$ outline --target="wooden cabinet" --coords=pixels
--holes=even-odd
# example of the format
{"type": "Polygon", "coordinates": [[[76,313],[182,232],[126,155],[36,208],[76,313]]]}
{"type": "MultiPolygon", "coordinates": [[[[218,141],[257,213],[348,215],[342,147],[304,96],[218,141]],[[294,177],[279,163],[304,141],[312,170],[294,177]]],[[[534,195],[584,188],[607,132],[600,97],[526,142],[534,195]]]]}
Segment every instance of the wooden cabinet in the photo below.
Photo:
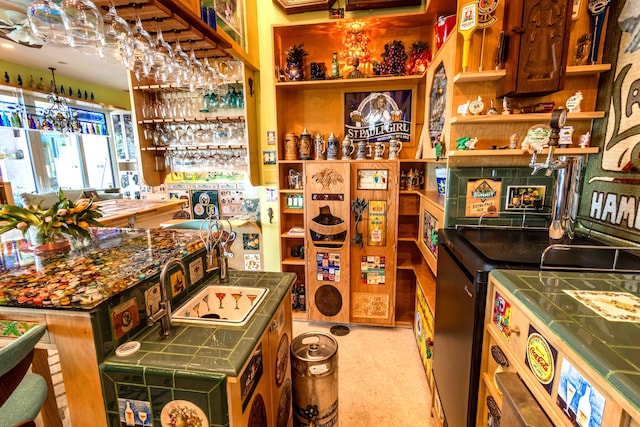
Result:
{"type": "MultiPolygon", "coordinates": [[[[424,74],[400,76],[370,76],[358,79],[343,78],[322,80],[280,81],[276,83],[277,141],[281,270],[297,273],[301,286],[306,286],[305,293],[308,311],[304,316],[312,320],[384,325],[413,324],[417,282],[425,288],[430,304],[434,303],[434,272],[429,268],[436,263],[427,260],[419,248],[420,208],[423,199],[432,199],[429,205],[441,219],[444,213],[443,200],[435,191],[435,177],[430,177],[437,162],[433,160],[415,160],[419,140],[424,128],[426,83],[424,74]],[[285,156],[284,140],[287,133],[299,134],[306,129],[314,138],[318,132],[326,138],[332,132],[342,141],[345,131],[345,93],[412,90],[410,141],[405,142],[397,160],[388,160],[388,146],[383,160],[291,160],[292,156],[285,156]],[[337,248],[324,249],[312,243],[308,230],[321,205],[313,197],[327,192],[313,188],[312,176],[328,167],[338,170],[345,180],[342,200],[322,204],[339,210],[345,222],[346,244],[337,248]],[[358,198],[385,202],[386,239],[385,246],[375,247],[365,239],[362,247],[352,242],[357,232],[367,235],[370,225],[367,209],[361,222],[356,226],[350,204],[358,198]],[[315,299],[316,292],[326,290],[328,282],[322,278],[321,257],[335,256],[340,258],[341,282],[330,285],[339,291],[333,293],[334,299],[339,299],[340,308],[324,307],[325,312],[337,311],[333,316],[319,312],[315,299]],[[358,171],[384,169],[388,174],[388,188],[383,191],[358,189],[358,171]],[[422,190],[400,191],[401,170],[407,172],[411,169],[420,170],[424,179],[422,190]],[[374,284],[367,281],[368,255],[374,260],[384,259],[384,283],[374,284]],[[300,245],[304,245],[304,259],[297,255],[300,245]]],[[[295,44],[303,44],[308,54],[304,70],[306,76],[310,75],[310,62],[323,62],[328,68],[334,51],[343,51],[343,37],[352,20],[339,23],[333,21],[300,25],[273,26],[274,65],[283,71],[286,64],[286,51],[295,44]]],[[[384,45],[393,40],[402,40],[408,53],[412,43],[418,40],[433,42],[432,26],[438,13],[451,12],[451,7],[446,1],[429,2],[428,12],[403,14],[360,20],[370,41],[368,47],[376,59],[384,50],[384,45]]],[[[340,76],[346,76],[352,69],[341,60],[340,76]]],[[[368,74],[372,74],[371,64],[358,68],[368,74]]],[[[322,299],[332,300],[330,294],[322,299]]]]}
{"type": "Polygon", "coordinates": [[[287,427],[291,425],[292,415],[291,411],[292,399],[291,373],[289,360],[290,356],[289,348],[292,338],[291,303],[286,297],[280,304],[279,308],[269,322],[259,341],[238,377],[230,377],[227,381],[227,390],[229,402],[229,426],[262,426],[287,427]]]}
{"type": "MultiPolygon", "coordinates": [[[[470,55],[468,71],[462,72],[461,57],[463,48],[461,37],[450,37],[436,56],[427,76],[428,86],[433,80],[433,68],[442,62],[447,76],[445,130],[444,128],[446,154],[449,158],[449,163],[458,166],[502,165],[506,166],[527,165],[531,155],[518,146],[517,150],[508,149],[510,136],[517,134],[522,142],[531,126],[538,124],[549,124],[550,113],[531,113],[513,114],[518,111],[530,109],[541,103],[553,103],[555,108],[565,107],[567,100],[578,92],[582,93],[581,111],[568,114],[567,124],[573,127],[573,146],[557,154],[587,154],[598,151],[594,148],[585,150],[578,148],[578,137],[591,131],[593,121],[605,117],[604,112],[595,111],[599,74],[610,69],[610,64],[576,65],[578,38],[589,31],[589,18],[585,1],[579,5],[583,9],[576,20],[570,21],[569,46],[564,86],[551,94],[523,97],[508,97],[506,103],[512,114],[503,115],[503,99],[499,97],[509,70],[495,68],[494,61],[501,26],[494,25],[484,30],[476,30],[471,36],[471,46],[483,46],[484,56],[470,55]],[[478,138],[474,150],[456,150],[456,141],[462,137],[478,138]],[[475,115],[461,107],[479,99],[483,100],[484,108],[480,114],[475,115]],[[486,115],[492,103],[499,112],[495,115],[486,115]]],[[[494,13],[499,23],[504,20],[504,4],[500,3],[494,13]]],[[[435,158],[434,150],[425,146],[424,157],[435,158]]],[[[516,61],[517,58],[508,57],[506,61],[516,61]]],[[[432,113],[427,105],[427,118],[432,113]]]]}

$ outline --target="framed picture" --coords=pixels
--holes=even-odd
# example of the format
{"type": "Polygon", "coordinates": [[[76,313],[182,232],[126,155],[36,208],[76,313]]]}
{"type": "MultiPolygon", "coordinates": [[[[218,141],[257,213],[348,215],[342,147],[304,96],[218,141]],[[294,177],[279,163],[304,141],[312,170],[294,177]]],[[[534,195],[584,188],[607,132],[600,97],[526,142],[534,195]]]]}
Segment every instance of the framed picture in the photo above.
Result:
{"type": "Polygon", "coordinates": [[[235,41],[240,46],[246,50],[245,33],[245,20],[243,7],[244,2],[240,0],[201,0],[201,7],[209,7],[214,9],[216,14],[216,22],[218,29],[221,29],[235,41]]]}
{"type": "Polygon", "coordinates": [[[375,170],[359,169],[357,175],[357,186],[358,190],[386,190],[388,187],[388,170],[375,170]]]}
{"type": "Polygon", "coordinates": [[[361,10],[375,9],[386,8],[392,8],[410,6],[421,6],[421,0],[346,0],[346,11],[361,10]]]}
{"type": "Polygon", "coordinates": [[[374,142],[380,141],[384,142],[388,141],[393,137],[399,141],[406,143],[411,142],[413,90],[396,90],[392,91],[345,93],[345,109],[344,114],[345,132],[356,145],[359,141],[374,142]]]}
{"type": "Polygon", "coordinates": [[[322,10],[328,10],[334,4],[335,0],[272,0],[287,14],[291,14],[322,10]]]}
{"type": "Polygon", "coordinates": [[[544,201],[546,188],[545,186],[508,186],[505,201],[505,210],[539,210],[544,205],[544,201]]]}
{"type": "Polygon", "coordinates": [[[465,217],[497,216],[499,210],[499,206],[501,190],[501,179],[494,180],[483,178],[475,180],[469,180],[467,183],[465,217]]]}

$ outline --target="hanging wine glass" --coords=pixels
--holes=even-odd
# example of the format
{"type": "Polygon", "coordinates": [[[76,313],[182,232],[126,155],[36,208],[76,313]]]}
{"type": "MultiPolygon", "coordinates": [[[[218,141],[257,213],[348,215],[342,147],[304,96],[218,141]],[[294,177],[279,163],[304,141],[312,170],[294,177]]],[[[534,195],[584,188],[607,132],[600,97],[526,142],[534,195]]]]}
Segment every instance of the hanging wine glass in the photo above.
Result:
{"type": "Polygon", "coordinates": [[[131,64],[133,55],[132,40],[132,32],[130,27],[126,21],[121,17],[117,13],[114,3],[110,1],[110,7],[107,13],[103,16],[104,28],[104,45],[102,49],[103,53],[103,59],[121,63],[128,68],[131,64]]]}
{"type": "Polygon", "coordinates": [[[29,6],[27,12],[28,20],[33,33],[37,37],[43,40],[50,45],[69,45],[71,41],[70,37],[65,26],[63,17],[64,13],[60,7],[52,1],[48,0],[34,0],[29,6]]]}
{"type": "Polygon", "coordinates": [[[101,51],[104,44],[104,25],[102,15],[94,3],[89,0],[63,0],[61,6],[63,13],[63,20],[66,28],[71,40],[71,45],[74,49],[87,54],[101,55],[101,51]]]}
{"type": "Polygon", "coordinates": [[[196,88],[204,87],[204,66],[195,55],[194,49],[191,49],[191,53],[189,57],[190,62],[189,73],[190,77],[189,82],[189,89],[192,93],[196,88]]]}
{"type": "Polygon", "coordinates": [[[211,65],[208,58],[205,56],[203,63],[204,69],[204,86],[207,91],[212,91],[218,82],[218,73],[211,65]]]}
{"type": "Polygon", "coordinates": [[[176,44],[174,49],[175,69],[173,74],[175,79],[175,83],[177,87],[188,87],[188,81],[190,77],[189,73],[190,67],[190,60],[187,54],[182,50],[179,39],[176,39],[176,44]]]}
{"type": "Polygon", "coordinates": [[[174,61],[174,53],[169,44],[164,39],[160,27],[158,27],[158,31],[155,43],[156,48],[155,48],[153,60],[154,73],[154,77],[161,82],[166,82],[169,80],[170,76],[174,69],[175,64],[174,61]]]}
{"type": "Polygon", "coordinates": [[[149,33],[143,28],[141,18],[137,16],[135,25],[132,32],[133,64],[133,70],[137,79],[139,80],[143,77],[148,77],[151,71],[153,63],[153,52],[155,48],[155,44],[149,33]]]}

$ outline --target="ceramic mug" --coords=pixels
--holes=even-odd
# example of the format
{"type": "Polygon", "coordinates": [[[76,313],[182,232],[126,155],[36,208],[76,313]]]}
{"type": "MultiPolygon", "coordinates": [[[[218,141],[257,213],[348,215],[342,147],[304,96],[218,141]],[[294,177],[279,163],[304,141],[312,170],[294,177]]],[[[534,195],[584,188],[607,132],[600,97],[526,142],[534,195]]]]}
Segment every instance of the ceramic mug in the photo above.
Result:
{"type": "Polygon", "coordinates": [[[308,133],[306,129],[300,135],[298,147],[298,158],[301,160],[310,160],[312,155],[313,145],[311,137],[311,134],[308,133]]]}
{"type": "Polygon", "coordinates": [[[362,160],[366,159],[371,156],[372,146],[366,143],[368,142],[364,141],[359,141],[356,146],[356,160],[362,160]]]}
{"type": "Polygon", "coordinates": [[[324,139],[320,133],[318,133],[314,141],[314,159],[317,160],[323,160],[325,159],[326,147],[324,139]]]}
{"type": "Polygon", "coordinates": [[[299,140],[298,136],[293,133],[286,133],[284,141],[285,153],[285,160],[298,160],[298,148],[299,140]]]}
{"type": "Polygon", "coordinates": [[[374,146],[374,160],[381,160],[384,158],[384,154],[386,150],[386,146],[381,142],[376,142],[374,146]]]}
{"type": "Polygon", "coordinates": [[[355,147],[348,135],[347,135],[343,141],[342,142],[341,148],[342,154],[342,160],[350,160],[352,157],[354,150],[355,152],[355,147]]]}
{"type": "Polygon", "coordinates": [[[338,159],[339,147],[339,141],[337,137],[335,136],[333,132],[332,132],[329,137],[327,141],[327,160],[336,160],[338,159]]]}
{"type": "Polygon", "coordinates": [[[401,142],[395,139],[391,139],[389,142],[389,159],[394,159],[398,158],[398,155],[400,151],[401,151],[403,146],[401,142]]]}

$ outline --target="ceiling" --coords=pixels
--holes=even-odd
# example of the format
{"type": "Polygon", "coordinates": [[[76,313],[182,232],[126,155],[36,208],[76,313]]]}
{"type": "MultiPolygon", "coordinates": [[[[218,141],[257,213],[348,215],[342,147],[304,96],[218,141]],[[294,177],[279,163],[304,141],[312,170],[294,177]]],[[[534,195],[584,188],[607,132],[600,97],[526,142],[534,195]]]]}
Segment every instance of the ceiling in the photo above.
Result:
{"type": "MultiPolygon", "coordinates": [[[[96,56],[83,54],[75,51],[69,47],[40,46],[32,47],[16,43],[7,38],[0,38],[0,43],[10,45],[14,48],[0,47],[0,59],[5,61],[19,64],[41,70],[46,70],[50,67],[56,68],[56,74],[96,84],[116,90],[128,90],[126,68],[121,65],[109,63],[96,56]]],[[[16,22],[23,15],[12,13],[11,11],[25,12],[31,0],[0,0],[0,19],[16,22]],[[6,11],[10,11],[8,17],[6,11]]]]}
{"type": "MultiPolygon", "coordinates": [[[[153,37],[158,30],[162,30],[165,40],[173,45],[178,40],[182,43],[188,43],[189,48],[195,50],[196,56],[212,58],[229,57],[227,50],[232,45],[183,5],[180,0],[141,0],[136,3],[130,3],[126,0],[115,0],[118,15],[132,23],[140,16],[144,27],[153,37]]],[[[5,36],[10,30],[3,29],[0,33],[0,46],[6,43],[14,48],[0,47],[0,59],[42,70],[54,67],[57,75],[73,78],[118,90],[128,90],[126,67],[104,61],[97,56],[87,55],[75,51],[70,47],[55,47],[50,45],[34,46],[13,42],[5,36]]],[[[26,25],[26,11],[32,0],[0,0],[0,27],[26,25]]],[[[99,9],[107,10],[110,0],[92,0],[99,9]]]]}

